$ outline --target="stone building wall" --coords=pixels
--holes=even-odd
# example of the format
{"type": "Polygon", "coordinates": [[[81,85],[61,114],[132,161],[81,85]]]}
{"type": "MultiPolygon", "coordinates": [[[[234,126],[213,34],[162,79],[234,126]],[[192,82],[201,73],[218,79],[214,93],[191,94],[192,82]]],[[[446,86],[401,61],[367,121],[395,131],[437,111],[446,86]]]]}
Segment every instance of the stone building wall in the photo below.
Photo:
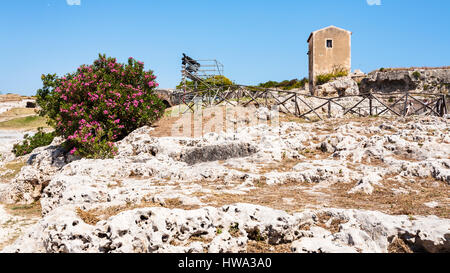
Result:
{"type": "Polygon", "coordinates": [[[308,39],[309,47],[309,68],[310,90],[314,89],[316,77],[319,75],[331,73],[336,69],[343,69],[349,72],[351,71],[351,32],[334,26],[332,26],[313,32],[308,39]],[[331,46],[327,44],[328,39],[332,43],[331,46]]]}

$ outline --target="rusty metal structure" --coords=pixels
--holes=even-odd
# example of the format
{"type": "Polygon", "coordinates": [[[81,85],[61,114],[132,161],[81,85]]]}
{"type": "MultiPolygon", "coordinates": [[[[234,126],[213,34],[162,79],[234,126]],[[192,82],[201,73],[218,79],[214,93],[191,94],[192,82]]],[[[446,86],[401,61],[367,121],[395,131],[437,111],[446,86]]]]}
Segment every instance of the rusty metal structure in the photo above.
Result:
{"type": "Polygon", "coordinates": [[[195,60],[183,53],[182,62],[182,67],[181,71],[182,77],[182,87],[183,95],[181,101],[184,103],[207,99],[210,104],[221,90],[221,88],[217,85],[219,77],[224,75],[224,66],[218,61],[214,59],[195,60]],[[208,92],[208,96],[205,96],[205,88],[208,92]]]}

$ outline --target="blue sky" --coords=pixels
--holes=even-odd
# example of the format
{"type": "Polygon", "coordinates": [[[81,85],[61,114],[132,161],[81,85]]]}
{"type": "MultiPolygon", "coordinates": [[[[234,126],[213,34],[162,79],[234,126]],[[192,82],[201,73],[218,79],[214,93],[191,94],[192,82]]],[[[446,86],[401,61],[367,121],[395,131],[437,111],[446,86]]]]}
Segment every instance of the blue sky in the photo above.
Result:
{"type": "Polygon", "coordinates": [[[450,1],[422,0],[271,0],[100,0],[2,0],[0,12],[0,92],[32,95],[41,85],[40,74],[55,73],[59,75],[74,71],[79,65],[92,63],[99,53],[105,53],[124,62],[131,56],[145,62],[147,69],[153,69],[162,88],[173,88],[180,80],[180,60],[182,52],[199,59],[216,58],[224,64],[226,76],[239,84],[255,84],[271,80],[280,80],[307,77],[307,38],[311,31],[330,25],[335,25],[352,31],[352,68],[368,72],[381,67],[434,66],[450,65],[450,1]]]}

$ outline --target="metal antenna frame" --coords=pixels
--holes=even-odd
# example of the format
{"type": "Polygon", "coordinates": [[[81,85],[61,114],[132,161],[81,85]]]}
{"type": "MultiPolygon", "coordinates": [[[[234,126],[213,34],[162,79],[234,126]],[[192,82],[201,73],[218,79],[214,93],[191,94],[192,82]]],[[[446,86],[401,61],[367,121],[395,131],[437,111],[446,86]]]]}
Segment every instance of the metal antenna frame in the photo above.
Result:
{"type": "Polygon", "coordinates": [[[218,94],[221,90],[216,81],[216,76],[224,76],[224,65],[215,59],[204,59],[196,60],[192,59],[192,61],[186,60],[182,65],[181,73],[182,73],[182,86],[183,95],[182,99],[183,103],[187,105],[190,110],[195,111],[190,104],[192,102],[200,96],[204,106],[212,105],[214,101],[218,98],[218,94]],[[206,86],[207,92],[211,94],[210,96],[205,96],[201,94],[198,89],[199,84],[206,86]],[[193,87],[187,84],[189,79],[193,81],[193,87]],[[197,65],[198,65],[193,72],[191,67],[197,65]],[[193,93],[197,93],[191,97],[187,97],[188,95],[193,93]],[[212,80],[213,81],[208,83],[207,80],[212,80]]]}

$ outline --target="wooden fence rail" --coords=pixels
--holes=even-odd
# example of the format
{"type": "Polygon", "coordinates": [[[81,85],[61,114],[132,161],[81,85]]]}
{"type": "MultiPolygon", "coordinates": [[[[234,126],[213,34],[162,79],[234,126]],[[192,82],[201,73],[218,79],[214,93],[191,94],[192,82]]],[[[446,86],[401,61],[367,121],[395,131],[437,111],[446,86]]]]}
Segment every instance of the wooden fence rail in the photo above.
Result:
{"type": "Polygon", "coordinates": [[[320,109],[327,114],[325,116],[329,118],[336,114],[348,115],[347,114],[357,115],[361,117],[372,116],[392,115],[399,116],[424,115],[430,115],[442,117],[448,113],[447,94],[403,92],[387,93],[377,93],[373,92],[356,95],[350,95],[334,97],[321,97],[290,91],[272,89],[268,88],[252,87],[241,85],[233,85],[215,87],[209,90],[194,91],[183,93],[178,93],[181,103],[187,105],[189,110],[194,111],[194,103],[201,103],[204,107],[222,104],[228,104],[234,106],[247,106],[251,104],[268,107],[278,106],[279,111],[285,113],[294,115],[301,118],[305,118],[309,119],[308,115],[313,114],[320,119],[324,118],[318,113],[320,109]],[[350,99],[356,100],[351,105],[346,107],[343,102],[347,101],[350,99]],[[366,105],[362,106],[365,101],[366,105]],[[334,109],[334,105],[338,110],[334,109]]]}

